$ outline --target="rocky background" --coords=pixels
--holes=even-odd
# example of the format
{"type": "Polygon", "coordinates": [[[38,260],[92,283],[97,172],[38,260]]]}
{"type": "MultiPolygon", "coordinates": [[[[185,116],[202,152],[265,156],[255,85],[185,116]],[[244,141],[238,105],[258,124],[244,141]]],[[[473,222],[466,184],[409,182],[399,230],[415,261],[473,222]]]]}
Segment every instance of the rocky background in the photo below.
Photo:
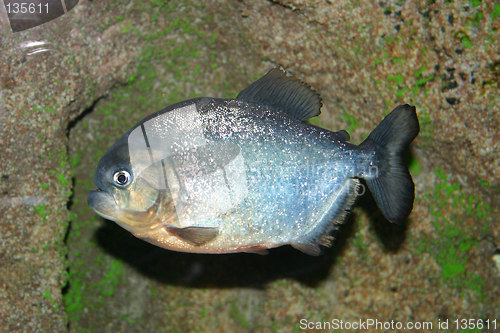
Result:
{"type": "Polygon", "coordinates": [[[81,1],[69,13],[33,29],[12,33],[7,23],[5,7],[0,6],[0,219],[0,331],[39,332],[253,331],[284,332],[301,330],[300,318],[315,323],[336,319],[353,322],[370,318],[387,321],[439,323],[449,320],[452,332],[455,318],[467,318],[500,323],[500,229],[498,225],[499,155],[500,4],[490,1],[224,1],[186,1],[81,1]],[[234,97],[240,90],[278,64],[315,88],[323,97],[322,115],[310,122],[332,130],[347,129],[354,143],[360,143],[390,109],[401,103],[415,104],[422,128],[407,159],[416,184],[416,200],[412,215],[403,227],[385,221],[367,194],[338,233],[336,243],[320,257],[309,257],[287,247],[272,250],[268,257],[245,254],[212,256],[173,253],[136,239],[117,226],[96,216],[86,205],[86,193],[94,187],[92,179],[98,159],[119,136],[146,115],[175,102],[197,96],[234,97]]]}

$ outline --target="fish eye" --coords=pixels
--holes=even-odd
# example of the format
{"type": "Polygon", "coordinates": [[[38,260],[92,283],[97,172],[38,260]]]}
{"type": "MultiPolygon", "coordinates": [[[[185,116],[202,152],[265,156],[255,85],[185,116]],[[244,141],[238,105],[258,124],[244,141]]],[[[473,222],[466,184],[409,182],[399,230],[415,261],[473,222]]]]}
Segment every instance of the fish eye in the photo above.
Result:
{"type": "Polygon", "coordinates": [[[113,180],[116,185],[123,187],[129,185],[131,181],[131,176],[129,172],[125,170],[117,170],[113,175],[113,180]]]}

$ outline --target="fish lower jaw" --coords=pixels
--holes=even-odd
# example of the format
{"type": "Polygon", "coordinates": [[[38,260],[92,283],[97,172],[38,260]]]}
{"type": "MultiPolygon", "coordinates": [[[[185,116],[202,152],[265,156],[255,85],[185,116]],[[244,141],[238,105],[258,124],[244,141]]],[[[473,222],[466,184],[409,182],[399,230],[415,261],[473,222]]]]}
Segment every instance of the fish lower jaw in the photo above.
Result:
{"type": "Polygon", "coordinates": [[[103,218],[107,220],[114,221],[112,222],[118,223],[118,220],[116,216],[108,215],[101,212],[94,208],[92,208],[94,212],[103,218]]]}
{"type": "Polygon", "coordinates": [[[145,234],[153,231],[160,228],[163,224],[145,224],[144,222],[138,221],[134,221],[132,222],[118,218],[113,220],[116,223],[121,227],[125,229],[135,235],[136,234],[145,234]]]}

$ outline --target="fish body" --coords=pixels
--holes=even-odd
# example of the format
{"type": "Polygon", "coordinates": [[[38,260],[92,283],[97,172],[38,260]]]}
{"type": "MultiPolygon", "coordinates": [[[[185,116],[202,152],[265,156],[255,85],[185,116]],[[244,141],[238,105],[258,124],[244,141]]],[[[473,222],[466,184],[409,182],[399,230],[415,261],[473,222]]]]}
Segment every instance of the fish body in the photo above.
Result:
{"type": "Polygon", "coordinates": [[[411,210],[414,196],[413,182],[402,160],[403,151],[418,133],[418,122],[414,108],[406,105],[396,108],[360,146],[351,144],[346,131],[332,132],[303,122],[319,113],[321,102],[319,96],[307,86],[275,69],[240,93],[236,99],[198,98],[178,103],[147,117],[120,138],[100,160],[94,180],[100,190],[89,192],[88,203],[99,215],[116,222],[139,238],[170,250],[199,253],[223,253],[246,252],[265,253],[267,249],[289,244],[305,253],[316,255],[320,253],[320,245],[329,246],[331,231],[342,223],[358,195],[359,178],[365,179],[384,215],[391,221],[398,222],[405,219],[411,210]]]}

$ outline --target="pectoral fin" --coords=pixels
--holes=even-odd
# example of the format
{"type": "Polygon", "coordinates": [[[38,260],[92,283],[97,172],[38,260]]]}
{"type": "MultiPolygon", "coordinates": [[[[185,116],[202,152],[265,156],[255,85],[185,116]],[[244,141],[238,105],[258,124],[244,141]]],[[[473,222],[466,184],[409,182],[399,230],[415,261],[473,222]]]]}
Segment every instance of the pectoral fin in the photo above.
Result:
{"type": "Polygon", "coordinates": [[[210,227],[190,227],[180,228],[173,226],[166,226],[167,231],[181,239],[195,246],[200,246],[208,242],[216,237],[218,233],[218,228],[210,227]]]}

